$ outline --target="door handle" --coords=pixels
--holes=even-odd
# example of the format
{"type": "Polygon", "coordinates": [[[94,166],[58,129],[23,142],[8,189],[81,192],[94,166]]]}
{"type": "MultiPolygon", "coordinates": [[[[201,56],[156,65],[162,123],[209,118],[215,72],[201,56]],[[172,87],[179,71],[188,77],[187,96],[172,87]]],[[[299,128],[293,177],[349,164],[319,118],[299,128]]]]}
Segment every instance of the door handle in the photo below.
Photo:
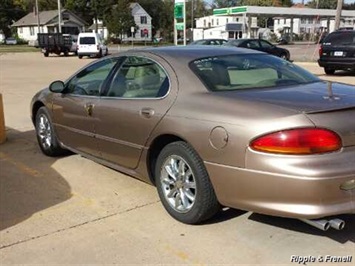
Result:
{"type": "Polygon", "coordinates": [[[148,118],[152,117],[153,116],[155,112],[154,109],[150,108],[143,108],[142,110],[141,108],[140,114],[145,117],[148,118]]]}
{"type": "Polygon", "coordinates": [[[89,104],[85,104],[84,107],[88,116],[92,116],[94,107],[94,104],[88,103],[89,104]]]}

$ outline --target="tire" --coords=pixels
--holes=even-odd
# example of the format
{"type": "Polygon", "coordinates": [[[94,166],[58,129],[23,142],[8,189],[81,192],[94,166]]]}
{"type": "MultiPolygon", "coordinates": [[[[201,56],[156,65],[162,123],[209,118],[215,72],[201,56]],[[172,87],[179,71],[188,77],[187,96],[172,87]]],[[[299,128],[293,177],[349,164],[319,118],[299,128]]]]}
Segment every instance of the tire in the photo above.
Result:
{"type": "Polygon", "coordinates": [[[47,51],[45,52],[44,53],[44,57],[48,57],[49,56],[49,52],[47,51]]]}
{"type": "Polygon", "coordinates": [[[101,48],[97,56],[99,58],[101,58],[103,55],[101,48]]]}
{"type": "Polygon", "coordinates": [[[335,69],[329,68],[330,67],[325,67],[324,70],[327,75],[333,75],[335,73],[335,69]]]}
{"type": "Polygon", "coordinates": [[[69,152],[62,148],[59,143],[56,136],[55,132],[54,132],[51,120],[47,110],[45,107],[41,107],[37,112],[36,116],[35,125],[36,134],[38,143],[42,151],[45,155],[53,157],[63,155],[69,152]]]}
{"type": "Polygon", "coordinates": [[[82,55],[78,55],[78,58],[81,59],[84,57],[82,55]]]}
{"type": "Polygon", "coordinates": [[[210,218],[220,210],[220,206],[218,202],[208,175],[202,160],[193,148],[183,141],[170,143],[163,148],[157,159],[155,170],[156,184],[158,193],[164,207],[171,216],[182,223],[191,224],[198,224],[210,218]],[[175,167],[177,173],[173,171],[175,167]]]}
{"type": "Polygon", "coordinates": [[[108,56],[108,48],[106,48],[105,56],[108,56]]]}

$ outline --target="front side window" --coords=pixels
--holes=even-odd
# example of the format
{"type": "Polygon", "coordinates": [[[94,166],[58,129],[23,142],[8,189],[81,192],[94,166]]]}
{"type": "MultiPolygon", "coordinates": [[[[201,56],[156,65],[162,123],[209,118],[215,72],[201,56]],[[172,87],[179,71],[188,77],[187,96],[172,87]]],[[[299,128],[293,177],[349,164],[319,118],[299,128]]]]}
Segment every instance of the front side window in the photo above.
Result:
{"type": "Polygon", "coordinates": [[[101,87],[108,76],[110,72],[116,63],[118,59],[116,58],[110,58],[112,59],[107,59],[99,62],[88,67],[73,77],[66,85],[65,93],[77,95],[96,96],[100,96],[101,87]]]}
{"type": "Polygon", "coordinates": [[[262,48],[266,48],[269,49],[273,47],[273,45],[266,41],[262,40],[260,40],[260,44],[262,48]]]}
{"type": "Polygon", "coordinates": [[[169,87],[169,80],[167,74],[159,64],[147,58],[131,56],[127,58],[120,68],[114,76],[108,90],[107,95],[108,97],[133,98],[159,98],[164,96],[168,93],[169,87]]]}
{"type": "Polygon", "coordinates": [[[275,87],[302,84],[306,84],[320,81],[320,79],[303,69],[287,61],[270,55],[250,54],[239,54],[241,55],[218,56],[198,59],[190,63],[190,67],[206,86],[210,91],[228,91],[269,87],[275,87]]]}

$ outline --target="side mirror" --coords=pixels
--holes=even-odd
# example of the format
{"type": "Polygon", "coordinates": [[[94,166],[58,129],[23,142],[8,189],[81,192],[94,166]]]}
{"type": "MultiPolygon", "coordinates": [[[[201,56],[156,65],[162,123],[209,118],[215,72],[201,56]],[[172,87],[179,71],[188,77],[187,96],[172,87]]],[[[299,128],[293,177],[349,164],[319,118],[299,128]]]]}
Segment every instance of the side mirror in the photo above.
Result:
{"type": "Polygon", "coordinates": [[[60,80],[56,81],[55,81],[50,84],[49,89],[51,92],[58,93],[62,93],[65,87],[65,85],[63,81],[58,81],[60,80]]]}

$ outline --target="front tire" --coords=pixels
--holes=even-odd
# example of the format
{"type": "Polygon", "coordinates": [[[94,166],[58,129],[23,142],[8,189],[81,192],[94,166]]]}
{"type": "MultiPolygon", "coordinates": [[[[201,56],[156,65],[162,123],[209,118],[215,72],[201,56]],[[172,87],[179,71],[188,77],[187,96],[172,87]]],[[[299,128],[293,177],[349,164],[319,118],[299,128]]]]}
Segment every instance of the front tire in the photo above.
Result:
{"type": "Polygon", "coordinates": [[[41,150],[45,155],[53,157],[63,155],[69,151],[62,148],[59,143],[55,134],[49,114],[45,107],[41,107],[38,111],[36,115],[35,125],[37,140],[41,150]]]}
{"type": "Polygon", "coordinates": [[[213,188],[203,162],[194,149],[183,141],[168,144],[161,152],[158,157],[155,170],[156,184],[159,196],[164,207],[171,216],[182,223],[191,224],[198,224],[210,218],[218,212],[220,207],[213,188]]]}
{"type": "Polygon", "coordinates": [[[327,75],[333,75],[335,73],[335,69],[329,68],[330,67],[325,67],[324,70],[327,75]]]}

